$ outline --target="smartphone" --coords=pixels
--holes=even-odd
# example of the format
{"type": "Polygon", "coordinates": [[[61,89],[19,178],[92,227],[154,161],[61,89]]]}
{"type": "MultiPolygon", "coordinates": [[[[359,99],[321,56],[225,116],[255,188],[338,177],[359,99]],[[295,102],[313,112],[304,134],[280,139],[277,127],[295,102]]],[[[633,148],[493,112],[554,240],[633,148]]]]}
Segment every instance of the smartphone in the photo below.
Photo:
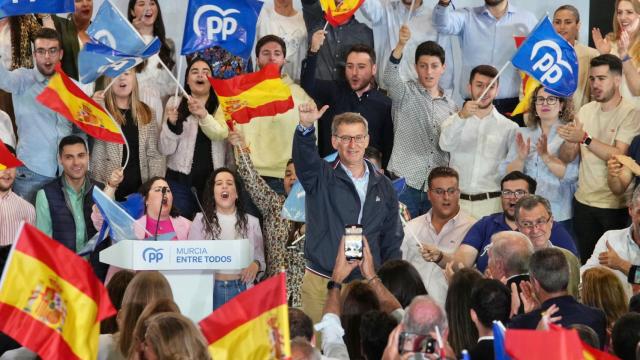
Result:
{"type": "Polygon", "coordinates": [[[400,354],[409,353],[407,352],[416,353],[433,354],[436,350],[437,340],[428,335],[423,335],[406,332],[402,332],[399,337],[399,348],[398,350],[400,354]]]}
{"type": "Polygon", "coordinates": [[[354,260],[361,260],[363,256],[363,250],[362,225],[358,224],[354,224],[350,225],[345,225],[345,236],[344,247],[346,259],[349,261],[354,260]]]}

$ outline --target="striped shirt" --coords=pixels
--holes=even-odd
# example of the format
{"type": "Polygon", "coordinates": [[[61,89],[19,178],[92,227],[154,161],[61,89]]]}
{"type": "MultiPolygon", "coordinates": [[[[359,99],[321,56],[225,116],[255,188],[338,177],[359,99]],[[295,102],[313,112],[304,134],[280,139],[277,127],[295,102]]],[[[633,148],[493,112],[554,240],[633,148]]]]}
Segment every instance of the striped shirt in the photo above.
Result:
{"type": "Polygon", "coordinates": [[[18,230],[22,221],[27,222],[31,224],[35,224],[35,209],[30,203],[20,197],[10,190],[5,194],[0,196],[0,246],[8,245],[12,244],[18,230]]]}
{"type": "Polygon", "coordinates": [[[389,171],[405,178],[408,185],[412,188],[422,190],[426,183],[428,175],[433,168],[447,165],[449,161],[449,154],[443,151],[438,144],[441,131],[441,125],[449,116],[457,111],[457,107],[453,101],[445,96],[435,98],[416,80],[403,81],[400,76],[399,65],[400,61],[391,56],[384,72],[384,81],[388,88],[388,94],[392,101],[392,112],[394,131],[393,149],[388,167],[389,171]]]}

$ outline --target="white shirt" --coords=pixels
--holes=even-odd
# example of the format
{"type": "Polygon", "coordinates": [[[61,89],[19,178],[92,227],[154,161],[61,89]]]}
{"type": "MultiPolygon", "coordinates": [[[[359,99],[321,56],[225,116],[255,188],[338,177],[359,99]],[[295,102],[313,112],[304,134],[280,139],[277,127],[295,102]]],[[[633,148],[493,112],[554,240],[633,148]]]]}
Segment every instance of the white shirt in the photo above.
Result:
{"type": "Polygon", "coordinates": [[[468,231],[475,222],[473,218],[461,209],[457,215],[451,219],[444,225],[438,234],[431,223],[432,209],[425,214],[410,221],[405,228],[405,236],[401,247],[403,259],[411,263],[417,270],[420,275],[428,293],[439,305],[444,306],[448,289],[448,284],[444,275],[444,271],[435,263],[424,260],[421,254],[417,241],[419,241],[423,244],[435,245],[440,250],[447,253],[453,253],[459,246],[468,231]]]}
{"type": "Polygon", "coordinates": [[[498,167],[508,154],[509,147],[514,140],[515,132],[518,127],[516,123],[501,115],[495,108],[483,119],[473,116],[462,120],[458,114],[454,114],[443,123],[439,144],[442,150],[450,152],[450,166],[458,171],[460,177],[459,186],[462,192],[470,195],[474,194],[499,191],[500,187],[500,176],[498,167]]]}
{"type": "Polygon", "coordinates": [[[11,31],[11,27],[8,22],[0,32],[0,55],[2,63],[6,69],[11,69],[12,61],[12,52],[11,31]]]}
{"type": "MultiPolygon", "coordinates": [[[[606,231],[600,238],[597,243],[591,256],[585,264],[580,269],[581,275],[587,269],[599,266],[598,255],[603,252],[607,251],[606,243],[607,241],[612,248],[621,258],[633,264],[640,264],[640,248],[636,242],[632,239],[632,227],[622,229],[606,231]]],[[[626,275],[621,271],[611,269],[620,280],[627,293],[628,299],[632,294],[632,286],[628,283],[626,275]]]]}
{"type": "MultiPolygon", "coordinates": [[[[400,74],[403,81],[417,80],[417,74],[415,70],[415,51],[418,45],[429,40],[438,42],[445,51],[445,63],[448,67],[440,80],[440,86],[449,94],[454,85],[453,67],[453,52],[451,44],[451,36],[438,34],[432,24],[432,17],[433,5],[424,1],[421,6],[413,9],[408,25],[411,32],[411,36],[404,49],[400,65],[400,74]]],[[[409,10],[401,1],[383,0],[365,0],[358,11],[371,23],[375,41],[375,50],[377,61],[377,74],[383,74],[389,58],[398,41],[400,26],[405,23],[409,10]]],[[[382,88],[387,88],[381,76],[377,76],[382,88]]]]}
{"type": "Polygon", "coordinates": [[[7,113],[1,110],[0,111],[0,141],[11,146],[15,149],[16,145],[16,141],[15,134],[13,130],[11,119],[7,113]]]}
{"type": "Polygon", "coordinates": [[[251,53],[253,64],[257,64],[255,53],[255,45],[258,39],[266,35],[272,34],[278,36],[284,40],[286,47],[286,62],[282,70],[291,77],[296,83],[300,83],[301,68],[301,64],[306,55],[308,46],[307,37],[308,39],[307,31],[301,11],[297,11],[295,15],[289,17],[278,14],[275,10],[273,4],[263,6],[257,20],[256,31],[256,41],[254,41],[254,47],[251,53]]]}

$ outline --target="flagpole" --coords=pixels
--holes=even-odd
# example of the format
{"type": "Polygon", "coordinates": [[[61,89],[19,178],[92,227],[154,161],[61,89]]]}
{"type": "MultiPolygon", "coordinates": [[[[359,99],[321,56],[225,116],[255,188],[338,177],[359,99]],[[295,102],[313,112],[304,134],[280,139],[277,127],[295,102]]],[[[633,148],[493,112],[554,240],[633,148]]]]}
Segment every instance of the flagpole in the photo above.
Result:
{"type": "Polygon", "coordinates": [[[507,66],[512,63],[508,60],[499,71],[497,74],[491,81],[476,101],[480,101],[486,94],[493,85],[498,79],[501,74],[505,71],[507,67],[507,66]]]}
{"type": "Polygon", "coordinates": [[[129,162],[130,154],[131,153],[129,144],[120,124],[118,124],[115,120],[114,116],[111,114],[107,108],[106,104],[105,103],[104,109],[105,111],[111,118],[118,127],[124,141],[124,145],[126,146],[127,152],[126,156],[125,161],[121,168],[124,170],[129,162]]]}
{"type": "Polygon", "coordinates": [[[243,149],[239,144],[235,145],[236,146],[237,146],[241,155],[241,157],[247,169],[250,174],[250,177],[253,177],[254,175],[245,157],[246,155],[246,154],[243,149]]]}
{"type": "Polygon", "coordinates": [[[183,93],[189,100],[190,98],[190,96],[189,95],[176,78],[171,71],[167,66],[162,60],[163,59],[159,59],[159,62],[168,73],[169,75],[183,93]]]}
{"type": "MultiPolygon", "coordinates": [[[[178,76],[180,76],[182,69],[183,61],[183,57],[181,56],[179,56],[177,71],[178,76]]],[[[179,87],[177,85],[176,87],[174,97],[174,105],[177,109],[179,103],[178,100],[179,87]]]]}
{"type": "Polygon", "coordinates": [[[117,78],[118,77],[114,77],[109,83],[103,90],[103,93],[105,93],[114,83],[117,78]]]}
{"type": "Polygon", "coordinates": [[[327,20],[323,28],[323,32],[325,32],[327,28],[327,27],[329,24],[329,23],[327,20]]]}
{"type": "Polygon", "coordinates": [[[413,10],[415,4],[415,0],[412,0],[408,13],[406,19],[404,23],[406,25],[408,25],[409,19],[410,21],[411,14],[413,10]]]}

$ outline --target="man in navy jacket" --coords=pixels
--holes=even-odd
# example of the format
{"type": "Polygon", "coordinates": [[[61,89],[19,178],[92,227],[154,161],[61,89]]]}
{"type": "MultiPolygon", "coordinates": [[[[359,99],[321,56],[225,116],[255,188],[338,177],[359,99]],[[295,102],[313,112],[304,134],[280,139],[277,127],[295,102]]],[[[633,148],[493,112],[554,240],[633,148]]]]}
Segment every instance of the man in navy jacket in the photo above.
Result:
{"type": "MultiPolygon", "coordinates": [[[[338,156],[332,164],[322,160],[318,154],[314,124],[327,109],[326,105],[319,111],[314,104],[304,104],[299,107],[300,123],[293,139],[293,158],[298,178],[306,192],[306,229],[305,250],[306,268],[302,288],[302,308],[316,323],[320,320],[328,286],[337,287],[342,285],[330,281],[340,242],[347,224],[361,224],[377,269],[386,260],[401,258],[400,246],[404,237],[399,217],[397,196],[389,179],[377,171],[363,156],[369,141],[367,120],[357,113],[346,113],[336,116],[332,125],[332,145],[338,152],[338,156]]],[[[363,278],[357,268],[346,280],[363,278]]]]}

